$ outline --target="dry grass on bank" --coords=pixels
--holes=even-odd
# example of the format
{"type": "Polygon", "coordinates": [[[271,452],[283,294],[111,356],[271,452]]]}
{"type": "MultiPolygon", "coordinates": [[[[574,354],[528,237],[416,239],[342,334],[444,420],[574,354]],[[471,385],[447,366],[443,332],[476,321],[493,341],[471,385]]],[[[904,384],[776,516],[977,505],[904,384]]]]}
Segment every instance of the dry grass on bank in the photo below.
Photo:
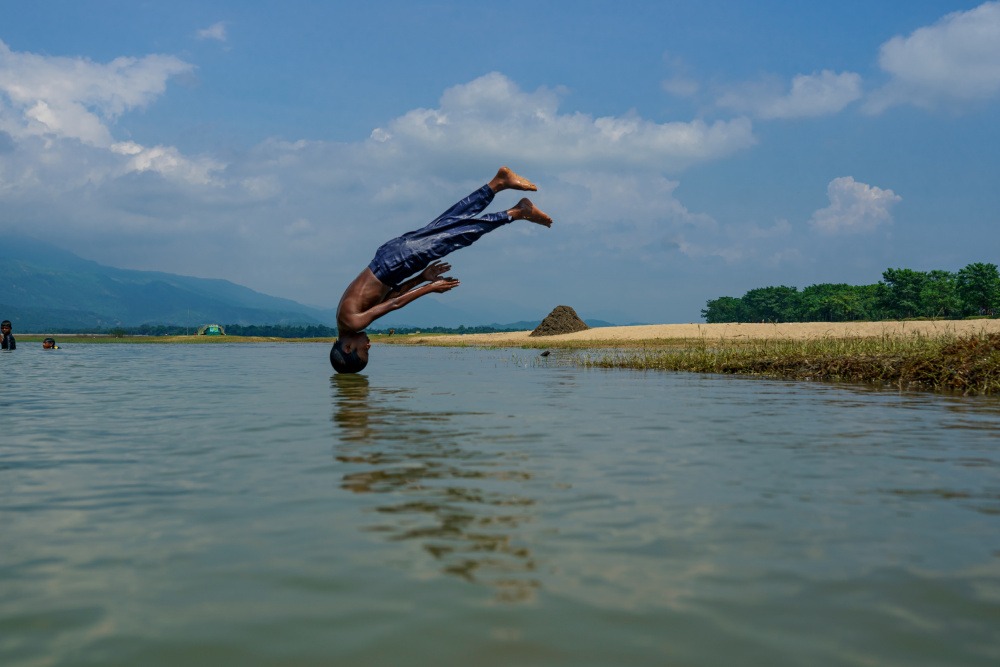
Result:
{"type": "Polygon", "coordinates": [[[419,334],[379,338],[377,342],[434,346],[580,350],[577,361],[585,366],[650,370],[656,369],[861,382],[979,394],[1000,394],[1000,322],[993,320],[981,322],[849,323],[834,325],[823,323],[768,325],[661,325],[596,329],[565,335],[531,339],[526,332],[501,334],[443,335],[419,334]]]}
{"type": "Polygon", "coordinates": [[[972,394],[1000,393],[1000,320],[932,321],[908,322],[648,325],[592,329],[571,334],[532,339],[527,332],[494,334],[446,335],[412,335],[385,342],[439,346],[581,350],[577,360],[586,366],[741,374],[790,378],[840,380],[957,391],[972,394]]]}
{"type": "Polygon", "coordinates": [[[959,337],[953,335],[868,338],[807,340],[698,341],[687,347],[673,350],[642,348],[602,351],[583,355],[579,361],[585,366],[613,368],[678,370],[707,373],[745,374],[778,377],[851,381],[930,389],[959,391],[968,394],[1000,394],[1000,333],[984,334],[959,337]]]}

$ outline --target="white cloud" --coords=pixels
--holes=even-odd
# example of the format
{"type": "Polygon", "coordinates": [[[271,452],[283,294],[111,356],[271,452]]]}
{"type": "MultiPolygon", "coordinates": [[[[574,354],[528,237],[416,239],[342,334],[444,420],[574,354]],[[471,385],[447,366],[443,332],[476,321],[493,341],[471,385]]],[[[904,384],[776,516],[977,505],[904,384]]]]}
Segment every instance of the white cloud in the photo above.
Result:
{"type": "MultiPolygon", "coordinates": [[[[601,117],[559,110],[561,90],[524,91],[502,74],[491,74],[444,91],[437,108],[413,110],[383,124],[368,139],[354,143],[268,140],[245,152],[227,152],[225,163],[212,155],[186,156],[175,147],[114,140],[111,131],[126,111],[153,100],[171,73],[192,68],[181,61],[132,60],[131,67],[168,63],[138,91],[101,80],[118,75],[110,64],[9,53],[0,62],[0,88],[6,96],[0,104],[0,204],[7,214],[0,226],[13,224],[107,264],[229,279],[265,292],[333,306],[339,294],[330,292],[350,279],[383,241],[429,222],[448,205],[485,183],[502,163],[537,181],[541,191],[531,197],[557,220],[553,230],[517,223],[455,258],[464,275],[490,274],[501,262],[507,281],[473,281],[461,291],[471,299],[516,292],[534,294],[540,266],[548,271],[553,253],[594,261],[609,257],[634,270],[643,261],[654,271],[669,270],[668,256],[677,259],[680,242],[695,257],[700,251],[690,239],[712,238],[719,225],[710,217],[687,209],[673,194],[679,183],[664,176],[664,172],[729,155],[756,142],[748,118],[714,123],[701,121],[657,123],[631,114],[601,117]],[[68,79],[78,69],[95,83],[78,89],[67,84],[52,95],[43,87],[44,79],[68,79]],[[8,103],[10,80],[31,83],[15,90],[17,103],[8,103]],[[33,80],[27,64],[46,74],[33,80]]],[[[513,205],[522,193],[501,193],[491,210],[513,205]]]]}
{"type": "Polygon", "coordinates": [[[205,29],[201,29],[197,31],[197,37],[200,39],[212,39],[224,42],[227,40],[226,22],[220,21],[205,29]]]}
{"type": "Polygon", "coordinates": [[[861,76],[852,72],[835,73],[831,69],[809,75],[799,75],[793,78],[790,89],[786,92],[782,83],[773,78],[757,83],[745,84],[723,94],[716,102],[718,106],[751,113],[760,118],[767,119],[808,117],[836,113],[862,96],[861,76]]]}
{"type": "Polygon", "coordinates": [[[143,107],[165,91],[167,78],[194,68],[174,56],[152,55],[141,58],[118,58],[104,65],[80,58],[52,57],[13,51],[0,40],[0,99],[7,102],[0,106],[0,129],[16,138],[31,135],[76,139],[92,145],[108,147],[114,141],[106,125],[128,110],[143,107]]]}
{"type": "Polygon", "coordinates": [[[662,88],[667,92],[679,97],[692,97],[699,91],[700,85],[696,80],[679,75],[665,80],[661,84],[662,88]]]}
{"type": "Polygon", "coordinates": [[[891,190],[871,186],[855,181],[852,176],[834,178],[829,184],[827,191],[831,206],[815,211],[809,223],[815,230],[827,234],[845,234],[870,232],[880,225],[893,223],[890,208],[903,199],[891,190]]]}
{"type": "Polygon", "coordinates": [[[599,171],[559,172],[556,182],[546,183],[543,202],[557,212],[556,225],[570,227],[569,237],[556,250],[545,244],[538,252],[537,261],[543,261],[552,256],[601,256],[642,266],[649,266],[676,261],[680,254],[696,261],[717,258],[732,266],[752,260],[758,263],[781,249],[787,258],[798,258],[789,247],[794,242],[792,226],[786,220],[778,219],[768,228],[749,222],[723,224],[707,214],[690,210],[676,195],[681,183],[654,173],[624,175],[599,171]]]}
{"type": "Polygon", "coordinates": [[[172,56],[152,55],[141,58],[118,58],[104,65],[80,58],[54,57],[12,51],[0,40],[0,130],[10,137],[13,149],[0,168],[0,181],[7,192],[25,192],[46,182],[46,190],[63,187],[70,190],[89,184],[94,185],[129,173],[156,172],[168,179],[198,185],[209,184],[212,174],[225,166],[207,157],[189,158],[170,146],[145,147],[131,141],[115,142],[109,127],[121,115],[133,109],[144,107],[165,92],[167,78],[191,70],[193,66],[172,56]]]}
{"type": "Polygon", "coordinates": [[[640,251],[647,255],[652,247],[657,254],[663,244],[676,244],[685,233],[714,233],[719,224],[708,215],[690,212],[673,194],[680,183],[654,173],[626,175],[597,171],[569,171],[558,174],[558,181],[546,188],[546,205],[569,214],[563,224],[572,226],[574,235],[581,235],[573,242],[584,245],[597,243],[605,251],[628,253],[640,251]]]}
{"type": "Polygon", "coordinates": [[[746,232],[747,238],[773,238],[787,235],[792,232],[792,228],[788,221],[783,219],[778,219],[771,228],[763,228],[753,225],[747,228],[746,232]]]}
{"type": "Polygon", "coordinates": [[[375,130],[371,137],[387,150],[426,154],[445,153],[452,159],[460,156],[495,162],[516,154],[523,162],[576,169],[599,165],[607,167],[620,165],[680,169],[698,162],[727,156],[755,143],[750,121],[744,117],[709,124],[702,121],[655,123],[633,114],[595,118],[585,113],[558,113],[560,92],[541,88],[532,93],[523,92],[503,74],[491,73],[466,84],[453,87],[444,92],[437,109],[416,109],[375,130]]]}
{"type": "Polygon", "coordinates": [[[784,265],[802,264],[804,258],[802,252],[797,248],[786,248],[770,255],[764,258],[764,264],[770,267],[776,267],[784,265]]]}
{"type": "Polygon", "coordinates": [[[787,220],[778,219],[771,228],[763,228],[754,223],[743,223],[709,226],[691,230],[678,235],[675,240],[680,251],[692,258],[719,257],[729,264],[736,264],[749,261],[757,262],[764,261],[773,266],[785,260],[798,260],[799,254],[797,250],[788,246],[792,241],[793,229],[787,220]],[[775,253],[776,248],[782,249],[775,253]]]}
{"type": "Polygon", "coordinates": [[[987,2],[971,10],[948,14],[931,26],[919,28],[907,37],[895,36],[880,47],[879,65],[893,77],[883,88],[873,94],[866,105],[866,110],[877,113],[894,104],[909,103],[924,107],[933,107],[944,104],[960,104],[992,98],[1000,92],[1000,2],[987,2]]]}
{"type": "Polygon", "coordinates": [[[166,177],[186,181],[193,184],[206,185],[212,183],[212,172],[221,170],[225,165],[210,158],[205,157],[190,159],[184,156],[174,147],[166,146],[145,147],[133,142],[118,142],[109,147],[114,154],[129,156],[124,168],[123,173],[153,171],[166,177]]]}
{"type": "Polygon", "coordinates": [[[669,52],[664,52],[663,59],[665,66],[673,72],[673,76],[662,81],[661,86],[664,91],[679,97],[693,97],[702,88],[698,81],[686,75],[690,68],[681,57],[674,55],[669,52]]]}

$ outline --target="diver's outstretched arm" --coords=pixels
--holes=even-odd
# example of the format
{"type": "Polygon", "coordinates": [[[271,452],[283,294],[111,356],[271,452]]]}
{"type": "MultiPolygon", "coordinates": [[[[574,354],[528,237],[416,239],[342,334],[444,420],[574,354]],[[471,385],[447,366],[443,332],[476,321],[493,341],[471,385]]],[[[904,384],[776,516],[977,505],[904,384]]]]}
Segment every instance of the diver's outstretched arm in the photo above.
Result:
{"type": "Polygon", "coordinates": [[[400,296],[419,286],[425,282],[432,282],[438,279],[445,273],[451,269],[451,265],[445,262],[435,261],[424,269],[421,273],[399,285],[398,289],[389,292],[383,300],[384,301],[400,296]]]}
{"type": "Polygon", "coordinates": [[[430,293],[442,293],[451,290],[460,284],[459,280],[447,277],[437,279],[429,284],[410,290],[396,297],[388,298],[374,307],[360,313],[343,315],[345,325],[349,326],[352,331],[362,331],[375,321],[388,313],[403,307],[420,297],[430,293]]]}

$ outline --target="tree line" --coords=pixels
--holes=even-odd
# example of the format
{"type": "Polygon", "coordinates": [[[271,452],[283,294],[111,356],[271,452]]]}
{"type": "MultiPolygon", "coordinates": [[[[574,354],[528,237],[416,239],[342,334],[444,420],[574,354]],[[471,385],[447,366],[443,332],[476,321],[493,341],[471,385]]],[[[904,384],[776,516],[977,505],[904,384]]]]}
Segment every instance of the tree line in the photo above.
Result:
{"type": "MultiPolygon", "coordinates": [[[[284,338],[292,339],[313,338],[337,338],[337,329],[324,325],[254,325],[228,324],[223,326],[226,335],[235,336],[284,338]]],[[[143,324],[138,326],[120,326],[109,328],[72,328],[51,329],[49,333],[60,334],[97,334],[117,337],[132,336],[166,336],[195,335],[198,328],[176,325],[163,325],[143,324]]],[[[404,335],[410,333],[444,333],[451,334],[508,332],[515,330],[486,326],[467,327],[463,325],[456,328],[447,327],[367,329],[368,334],[389,334],[404,335]]]]}
{"type": "Polygon", "coordinates": [[[821,284],[809,286],[800,291],[796,287],[776,286],[751,289],[740,298],[725,296],[709,301],[701,313],[708,323],[743,322],[798,322],[821,321],[827,322],[921,318],[956,319],[979,316],[994,316],[1000,308],[1000,272],[994,263],[973,263],[954,273],[944,270],[920,271],[900,268],[883,271],[881,282],[871,285],[821,284]]]}
{"type": "MultiPolygon", "coordinates": [[[[223,327],[227,335],[291,338],[310,338],[337,337],[337,329],[323,325],[303,326],[249,325],[238,325],[232,324],[223,327]]],[[[485,326],[467,327],[463,325],[456,328],[452,327],[401,328],[370,328],[365,330],[372,335],[393,333],[397,335],[403,335],[411,333],[441,333],[450,334],[507,332],[514,330],[485,326]]]]}

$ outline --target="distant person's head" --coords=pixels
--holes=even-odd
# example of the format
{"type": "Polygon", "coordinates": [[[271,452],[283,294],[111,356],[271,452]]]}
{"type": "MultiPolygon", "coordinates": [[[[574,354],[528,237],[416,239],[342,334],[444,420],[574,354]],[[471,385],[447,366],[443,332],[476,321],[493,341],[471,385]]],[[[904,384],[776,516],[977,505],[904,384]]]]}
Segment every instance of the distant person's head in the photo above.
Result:
{"type": "Polygon", "coordinates": [[[12,330],[12,323],[8,320],[3,320],[0,324],[0,334],[5,335],[10,334],[12,330]]]}
{"type": "Polygon", "coordinates": [[[56,344],[56,341],[52,338],[45,338],[43,341],[43,349],[59,349],[56,344]]]}
{"type": "Polygon", "coordinates": [[[330,361],[335,371],[339,373],[357,373],[364,369],[368,362],[368,353],[370,346],[370,340],[364,331],[355,333],[342,335],[334,344],[330,353],[330,361]]]}

